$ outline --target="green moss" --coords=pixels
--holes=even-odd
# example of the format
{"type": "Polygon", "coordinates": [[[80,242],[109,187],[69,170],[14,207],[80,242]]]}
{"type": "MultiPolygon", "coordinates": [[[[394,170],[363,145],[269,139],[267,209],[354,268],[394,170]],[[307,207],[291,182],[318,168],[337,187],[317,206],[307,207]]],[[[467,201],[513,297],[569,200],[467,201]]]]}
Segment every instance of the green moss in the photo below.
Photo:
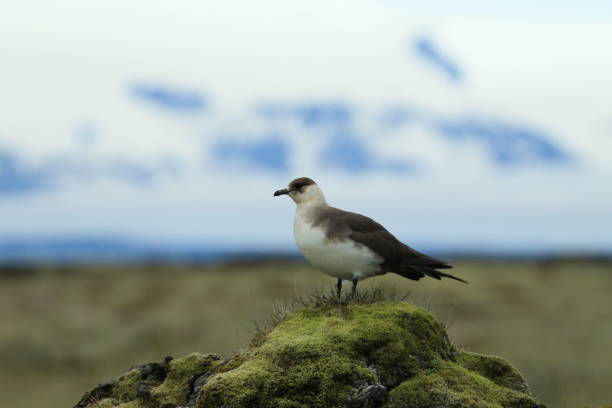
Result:
{"type": "Polygon", "coordinates": [[[274,380],[271,370],[267,361],[262,359],[254,359],[243,364],[237,369],[216,375],[207,382],[203,389],[197,404],[198,407],[219,406],[225,404],[231,407],[246,406],[265,400],[268,396],[268,391],[274,380]]]}
{"type": "Polygon", "coordinates": [[[120,401],[130,401],[136,399],[138,396],[138,385],[141,379],[141,374],[139,370],[134,369],[122,375],[117,379],[117,383],[113,389],[113,397],[120,401]]]}
{"type": "Polygon", "coordinates": [[[221,373],[225,372],[230,371],[240,366],[244,362],[246,358],[246,352],[241,352],[233,357],[231,360],[223,362],[215,367],[214,370],[215,373],[221,373]]]}
{"type": "MultiPolygon", "coordinates": [[[[431,361],[441,356],[447,356],[451,347],[442,327],[433,317],[421,308],[405,302],[382,302],[372,305],[356,305],[345,308],[308,307],[293,313],[290,317],[278,325],[268,337],[263,347],[280,350],[297,340],[304,346],[304,352],[308,354],[334,352],[366,363],[375,366],[384,384],[394,384],[398,379],[413,375],[421,369],[429,367],[431,361]]],[[[304,356],[295,353],[290,353],[290,358],[300,358],[304,356]]]]}
{"type": "Polygon", "coordinates": [[[283,397],[285,406],[290,401],[312,407],[327,407],[345,403],[349,392],[358,381],[370,384],[381,381],[392,386],[424,369],[430,368],[437,360],[448,357],[452,348],[441,325],[423,309],[404,302],[382,302],[368,305],[351,305],[347,307],[310,306],[292,313],[266,336],[261,345],[250,350],[244,357],[246,361],[236,369],[213,377],[203,388],[199,406],[277,406],[280,402],[277,398],[283,397]]]}
{"type": "Polygon", "coordinates": [[[150,406],[145,404],[144,404],[140,401],[134,400],[136,401],[125,402],[127,403],[122,403],[116,406],[115,408],[150,408],[150,406]]]}
{"type": "Polygon", "coordinates": [[[531,394],[525,379],[518,370],[507,361],[499,357],[493,356],[489,356],[470,352],[462,351],[456,355],[456,362],[469,370],[474,371],[487,378],[498,385],[512,389],[528,394],[531,394]]]}
{"type": "Polygon", "coordinates": [[[454,363],[446,361],[442,363],[439,369],[430,373],[419,376],[404,382],[390,392],[388,402],[383,408],[462,408],[466,407],[477,408],[536,408],[543,407],[526,394],[500,386],[487,379],[454,363]]]}
{"type": "Polygon", "coordinates": [[[152,388],[151,395],[161,404],[183,405],[187,403],[188,394],[190,390],[190,384],[197,377],[213,369],[219,362],[219,357],[210,354],[206,355],[198,353],[193,353],[185,357],[173,360],[168,364],[168,373],[165,379],[159,386],[152,388]]]}
{"type": "Polygon", "coordinates": [[[95,401],[89,404],[87,408],[149,408],[148,406],[144,405],[139,401],[135,400],[127,402],[119,403],[115,400],[110,398],[106,398],[99,401],[95,401]]]}
{"type": "Polygon", "coordinates": [[[271,401],[271,405],[278,408],[309,408],[309,406],[307,405],[286,399],[282,398],[276,398],[271,401]]]}
{"type": "Polygon", "coordinates": [[[115,408],[116,406],[112,398],[106,398],[101,400],[89,403],[88,408],[115,408]]]}
{"type": "Polygon", "coordinates": [[[521,374],[503,359],[456,350],[449,340],[441,324],[424,309],[402,301],[370,301],[345,304],[322,302],[306,306],[289,314],[272,329],[258,334],[258,341],[230,361],[221,362],[218,357],[195,353],[180,359],[142,366],[142,371],[133,370],[120,377],[112,392],[113,402],[123,408],[157,408],[165,406],[186,406],[192,398],[196,379],[207,373],[204,381],[197,381],[196,408],[228,407],[293,408],[322,408],[342,406],[380,406],[386,401],[385,408],[455,408],[464,407],[487,408],[530,408],[541,407],[527,393],[527,387],[521,374]]]}

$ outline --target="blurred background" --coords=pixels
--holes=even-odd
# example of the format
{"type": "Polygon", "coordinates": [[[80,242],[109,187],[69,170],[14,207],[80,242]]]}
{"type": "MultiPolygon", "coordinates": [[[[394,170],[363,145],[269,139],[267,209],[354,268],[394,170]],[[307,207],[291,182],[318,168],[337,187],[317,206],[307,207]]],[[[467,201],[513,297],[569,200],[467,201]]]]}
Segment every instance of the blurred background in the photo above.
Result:
{"type": "Polygon", "coordinates": [[[85,390],[133,365],[196,351],[229,355],[247,345],[253,321],[264,318],[274,304],[335,282],[302,262],[292,238],[293,202],[271,196],[295,177],[308,176],[320,183],[331,205],[370,215],[415,248],[454,261],[457,274],[473,283],[467,288],[452,282],[410,282],[388,275],[377,281],[400,287],[450,325],[454,340],[469,349],[506,356],[526,374],[536,396],[552,406],[571,407],[612,402],[609,376],[612,365],[612,300],[612,114],[612,10],[606,1],[559,2],[518,0],[505,5],[482,1],[429,1],[426,5],[393,0],[140,1],[6,1],[0,7],[0,390],[0,405],[16,407],[72,406],[85,390]]]}

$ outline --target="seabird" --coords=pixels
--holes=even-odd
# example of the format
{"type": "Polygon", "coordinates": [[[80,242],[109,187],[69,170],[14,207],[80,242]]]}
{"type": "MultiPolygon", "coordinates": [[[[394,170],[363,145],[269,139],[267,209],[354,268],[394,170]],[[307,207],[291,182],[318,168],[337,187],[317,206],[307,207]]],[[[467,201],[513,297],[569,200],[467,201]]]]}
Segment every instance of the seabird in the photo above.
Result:
{"type": "Polygon", "coordinates": [[[297,205],[294,221],[294,236],[298,247],[303,255],[312,265],[328,275],[337,278],[337,294],[340,298],[343,279],[352,281],[352,294],[354,298],[358,282],[367,278],[392,272],[409,279],[418,280],[425,276],[439,280],[444,277],[467,283],[465,280],[438,270],[453,268],[448,263],[425,255],[402,243],[381,225],[368,217],[329,206],[321,189],[312,179],[305,177],[294,179],[287,188],[275,191],[274,196],[288,195],[297,205]]]}

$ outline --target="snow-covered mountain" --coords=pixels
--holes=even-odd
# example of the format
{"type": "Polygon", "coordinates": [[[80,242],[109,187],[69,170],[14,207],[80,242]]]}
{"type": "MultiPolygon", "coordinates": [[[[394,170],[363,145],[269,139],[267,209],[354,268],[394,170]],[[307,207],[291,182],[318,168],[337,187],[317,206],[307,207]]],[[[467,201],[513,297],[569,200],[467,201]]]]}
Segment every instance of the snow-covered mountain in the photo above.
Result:
{"type": "Polygon", "coordinates": [[[301,2],[271,1],[235,4],[205,2],[178,4],[147,3],[132,9],[115,0],[86,7],[74,0],[61,0],[62,7],[41,4],[33,15],[27,3],[15,3],[0,18],[0,48],[4,57],[0,77],[0,258],[19,253],[89,252],[80,243],[92,242],[92,250],[140,253],[151,250],[190,253],[200,247],[203,254],[220,250],[291,251],[292,203],[271,198],[271,192],[298,176],[311,176],[322,185],[331,204],[370,215],[419,248],[450,252],[607,252],[612,250],[612,122],[610,111],[612,53],[606,43],[612,29],[597,12],[580,18],[533,13],[529,20],[510,11],[474,5],[464,11],[410,7],[398,2],[301,2]]]}

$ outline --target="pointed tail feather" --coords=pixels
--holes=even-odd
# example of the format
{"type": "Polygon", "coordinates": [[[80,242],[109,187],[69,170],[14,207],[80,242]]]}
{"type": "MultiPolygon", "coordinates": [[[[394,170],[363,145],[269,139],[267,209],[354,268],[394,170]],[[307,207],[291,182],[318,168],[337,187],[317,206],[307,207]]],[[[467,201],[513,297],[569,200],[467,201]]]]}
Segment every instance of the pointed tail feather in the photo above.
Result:
{"type": "MultiPolygon", "coordinates": [[[[448,273],[441,272],[431,267],[417,266],[411,266],[403,269],[403,270],[395,273],[412,280],[418,280],[425,276],[429,276],[438,280],[441,280],[443,277],[453,279],[459,281],[463,283],[468,284],[468,282],[460,278],[448,273]]],[[[449,264],[447,267],[452,268],[449,264]]]]}
{"type": "MultiPolygon", "coordinates": [[[[469,284],[466,280],[462,279],[451,274],[446,273],[435,270],[432,270],[437,274],[435,275],[441,276],[436,278],[439,279],[441,278],[439,277],[443,277],[453,279],[461,282],[465,284],[469,284]]],[[[427,273],[429,276],[436,277],[436,276],[431,275],[428,273],[427,273]]]]}

